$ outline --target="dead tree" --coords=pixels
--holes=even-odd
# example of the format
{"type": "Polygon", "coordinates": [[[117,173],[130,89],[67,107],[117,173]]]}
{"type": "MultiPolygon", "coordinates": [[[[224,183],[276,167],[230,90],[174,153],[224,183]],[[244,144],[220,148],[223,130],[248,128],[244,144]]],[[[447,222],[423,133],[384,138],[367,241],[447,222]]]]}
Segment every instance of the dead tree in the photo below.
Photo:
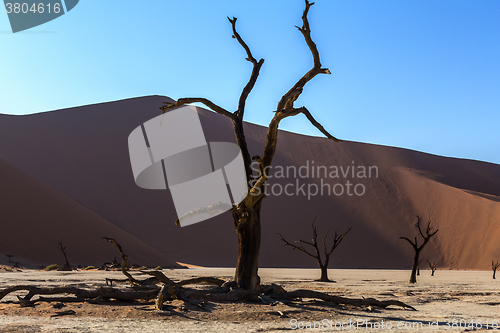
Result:
{"type": "Polygon", "coordinates": [[[435,272],[437,267],[436,264],[435,260],[432,264],[428,259],[427,262],[431,270],[431,276],[435,276],[434,275],[435,272]]]}
{"type": "Polygon", "coordinates": [[[8,257],[8,261],[9,263],[13,263],[12,260],[12,259],[14,256],[15,255],[7,254],[5,255],[8,257]]]}
{"type": "Polygon", "coordinates": [[[314,118],[308,109],[303,106],[297,108],[294,104],[301,94],[306,83],[319,74],[330,74],[329,69],[322,67],[318,50],[311,37],[311,31],[307,16],[313,3],[306,0],[302,18],[302,27],[297,27],[302,34],[308,47],[311,52],[314,63],[313,67],[298,80],[287,93],[283,95],[278,104],[268,128],[265,145],[262,156],[251,157],[246,141],[243,124],[246,100],[257,80],[261,68],[264,63],[264,59],[256,60],[247,44],[243,40],[236,29],[236,18],[228,18],[232,26],[232,37],[236,39],[246,52],[246,60],[250,62],[253,67],[250,79],[242,91],[236,111],[230,112],[205,98],[181,98],[172,103],[166,103],[160,109],[164,112],[184,105],[198,102],[203,104],[212,110],[229,118],[232,122],[237,144],[241,150],[245,169],[248,187],[248,195],[242,202],[236,205],[231,209],[237,236],[238,246],[238,256],[235,274],[235,279],[239,287],[248,290],[256,290],[260,282],[258,274],[258,262],[261,239],[261,223],[260,219],[261,205],[264,198],[264,188],[267,175],[263,172],[254,179],[251,167],[252,159],[258,163],[261,170],[271,165],[276,150],[279,124],[285,118],[302,114],[327,137],[335,141],[340,141],[328,133],[314,118]]]}
{"type": "Polygon", "coordinates": [[[284,239],[282,235],[279,232],[278,234],[286,246],[290,246],[294,249],[298,249],[316,260],[321,271],[321,278],[317,281],[326,282],[336,282],[329,280],[328,275],[328,266],[330,257],[333,252],[353,227],[349,227],[347,231],[343,235],[338,235],[336,231],[330,250],[326,243],[326,239],[328,235],[329,231],[322,237],[322,241],[324,249],[324,262],[321,257],[321,253],[318,246],[317,237],[318,236],[316,228],[314,224],[316,219],[316,216],[312,223],[313,235],[312,242],[301,240],[294,241],[297,243],[301,243],[309,245],[313,247],[315,251],[315,254],[308,252],[304,247],[293,244],[284,239]]]}
{"type": "Polygon", "coordinates": [[[409,282],[412,283],[417,283],[416,277],[419,264],[419,257],[421,252],[425,245],[429,242],[430,238],[436,234],[438,230],[431,232],[432,229],[430,220],[426,228],[425,235],[423,232],[420,225],[420,218],[421,217],[417,216],[417,222],[415,226],[418,229],[419,233],[423,239],[423,242],[419,247],[417,237],[419,236],[415,236],[414,242],[406,237],[400,237],[400,239],[403,239],[409,242],[412,246],[414,250],[414,258],[413,263],[412,270],[409,282]]]}
{"type": "Polygon", "coordinates": [[[65,259],[65,263],[63,267],[60,269],[63,271],[71,271],[72,269],[71,265],[70,265],[65,251],[66,247],[63,246],[63,240],[60,240],[62,241],[58,243],[60,247],[60,249],[63,254],[65,259]]]}
{"type": "Polygon", "coordinates": [[[496,271],[499,266],[500,268],[500,264],[497,260],[496,264],[492,259],[492,265],[493,275],[493,279],[496,279],[496,271]]]}

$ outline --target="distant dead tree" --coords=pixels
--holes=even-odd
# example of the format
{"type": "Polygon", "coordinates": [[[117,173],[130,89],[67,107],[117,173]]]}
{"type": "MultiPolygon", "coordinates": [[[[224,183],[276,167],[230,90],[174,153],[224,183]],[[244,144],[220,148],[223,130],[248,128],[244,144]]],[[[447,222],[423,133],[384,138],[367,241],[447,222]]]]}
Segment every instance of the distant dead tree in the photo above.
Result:
{"type": "Polygon", "coordinates": [[[316,228],[314,224],[316,219],[316,216],[312,223],[313,235],[312,242],[301,240],[294,241],[297,243],[303,243],[312,246],[314,249],[316,254],[311,253],[303,247],[290,243],[286,240],[283,237],[279,232],[278,234],[286,245],[290,246],[294,249],[297,249],[305,253],[316,260],[320,268],[321,272],[321,276],[319,281],[324,282],[335,282],[328,279],[328,270],[327,272],[330,257],[333,252],[353,227],[349,227],[348,229],[343,235],[338,235],[336,231],[334,237],[332,246],[329,248],[326,243],[326,239],[328,235],[329,231],[323,236],[322,235],[322,239],[324,250],[324,262],[321,257],[321,253],[318,246],[317,237],[318,236],[316,228]]]}
{"type": "Polygon", "coordinates": [[[61,270],[66,271],[71,271],[72,269],[70,265],[65,251],[66,247],[63,246],[63,240],[60,241],[62,242],[57,243],[60,245],[60,249],[64,256],[65,260],[65,264],[61,269],[61,270]]]}
{"type": "Polygon", "coordinates": [[[431,270],[431,276],[434,276],[434,274],[436,270],[437,266],[436,267],[436,263],[435,261],[431,263],[428,259],[427,262],[431,270]]]}
{"type": "Polygon", "coordinates": [[[432,233],[431,221],[430,220],[426,228],[425,235],[423,232],[420,225],[420,218],[417,214],[417,222],[415,226],[418,229],[419,233],[423,239],[423,242],[419,247],[418,244],[417,236],[415,236],[414,242],[406,237],[400,237],[400,239],[403,239],[409,242],[412,246],[414,250],[414,257],[411,275],[409,282],[412,283],[417,283],[416,277],[419,264],[419,257],[421,252],[424,247],[429,241],[431,237],[435,235],[438,231],[438,229],[432,233]]]}
{"type": "Polygon", "coordinates": [[[423,259],[419,260],[417,268],[417,276],[420,276],[420,266],[423,261],[423,259]]]}
{"type": "Polygon", "coordinates": [[[13,263],[12,260],[12,258],[15,256],[11,254],[6,254],[7,258],[8,256],[8,261],[9,263],[13,263]]]}
{"type": "Polygon", "coordinates": [[[500,264],[497,260],[496,264],[492,259],[492,265],[493,275],[493,279],[496,279],[496,271],[497,269],[500,265],[500,264]]]}

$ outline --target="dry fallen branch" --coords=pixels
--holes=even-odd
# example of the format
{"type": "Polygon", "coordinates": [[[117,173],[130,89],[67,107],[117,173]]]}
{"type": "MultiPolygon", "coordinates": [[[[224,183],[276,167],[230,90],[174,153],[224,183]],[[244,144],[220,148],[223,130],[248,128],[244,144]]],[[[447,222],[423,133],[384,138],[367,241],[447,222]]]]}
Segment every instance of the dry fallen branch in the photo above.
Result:
{"type": "Polygon", "coordinates": [[[28,291],[27,295],[23,297],[21,302],[29,302],[36,295],[46,295],[69,294],[73,295],[82,300],[95,298],[114,299],[121,301],[126,301],[149,300],[154,299],[160,289],[158,286],[136,288],[128,290],[124,290],[108,287],[102,287],[94,289],[85,289],[72,286],[50,287],[38,287],[30,285],[20,285],[6,288],[0,291],[0,300],[12,292],[21,291],[28,291]]]}
{"type": "Polygon", "coordinates": [[[198,284],[203,283],[215,285],[219,287],[221,287],[226,281],[224,280],[212,277],[196,277],[198,278],[194,278],[186,280],[181,281],[175,284],[178,286],[181,286],[193,284],[198,284]]]}
{"type": "Polygon", "coordinates": [[[404,303],[396,300],[390,300],[380,301],[376,299],[372,298],[354,299],[337,296],[329,295],[324,293],[308,290],[296,290],[296,291],[281,293],[273,294],[269,295],[270,298],[278,300],[292,301],[298,298],[300,299],[304,298],[315,299],[319,299],[324,301],[340,305],[349,305],[357,307],[375,306],[381,308],[386,308],[389,306],[398,306],[404,309],[408,309],[416,311],[415,308],[404,303]]]}
{"type": "Polygon", "coordinates": [[[98,300],[108,300],[113,299],[127,302],[144,300],[146,301],[155,300],[157,310],[163,309],[163,303],[174,299],[178,299],[195,306],[201,310],[207,310],[207,302],[236,302],[240,301],[253,302],[259,302],[270,305],[280,302],[286,303],[304,298],[317,299],[336,304],[360,307],[372,306],[383,308],[390,306],[399,306],[405,309],[415,310],[415,308],[397,300],[390,300],[380,301],[372,298],[354,299],[330,295],[324,293],[308,290],[299,290],[288,292],[280,286],[275,284],[259,286],[258,291],[251,291],[238,288],[236,281],[227,281],[214,277],[200,277],[174,282],[159,271],[140,271],[151,276],[161,285],[139,286],[135,285],[124,289],[109,287],[101,287],[94,289],[88,289],[71,286],[53,287],[44,288],[28,285],[11,286],[0,291],[0,300],[11,293],[19,291],[28,291],[27,295],[23,297],[17,296],[22,306],[32,306],[35,302],[31,299],[36,295],[52,295],[69,294],[74,296],[62,298],[45,298],[41,297],[36,301],[81,301],[94,302],[98,300]],[[216,288],[205,290],[191,289],[183,287],[195,284],[207,284],[216,286],[216,288]]]}
{"type": "Polygon", "coordinates": [[[415,308],[397,300],[386,300],[382,301],[372,298],[354,299],[326,294],[321,292],[306,290],[285,291],[282,287],[274,284],[259,286],[259,292],[254,292],[238,288],[234,281],[225,282],[215,277],[202,277],[184,280],[176,283],[169,279],[160,272],[156,272],[157,280],[171,281],[171,283],[162,283],[162,287],[156,285],[150,286],[134,286],[123,289],[108,287],[101,287],[94,289],[81,288],[72,286],[52,287],[39,287],[28,285],[11,286],[0,291],[0,300],[11,293],[19,291],[28,291],[27,295],[23,297],[17,296],[21,306],[32,306],[36,301],[83,302],[108,301],[112,299],[124,302],[147,301],[155,300],[156,308],[162,311],[164,303],[175,299],[179,299],[196,307],[201,310],[207,310],[208,302],[255,302],[273,305],[280,303],[299,302],[303,299],[318,299],[327,302],[340,305],[348,305],[356,307],[365,307],[370,306],[384,308],[391,306],[398,306],[404,309],[416,310],[415,308]],[[190,289],[182,286],[193,284],[200,284],[203,283],[212,284],[218,288],[206,290],[190,289]],[[48,298],[41,297],[35,301],[31,299],[37,295],[61,295],[59,294],[72,295],[72,296],[48,298]]]}

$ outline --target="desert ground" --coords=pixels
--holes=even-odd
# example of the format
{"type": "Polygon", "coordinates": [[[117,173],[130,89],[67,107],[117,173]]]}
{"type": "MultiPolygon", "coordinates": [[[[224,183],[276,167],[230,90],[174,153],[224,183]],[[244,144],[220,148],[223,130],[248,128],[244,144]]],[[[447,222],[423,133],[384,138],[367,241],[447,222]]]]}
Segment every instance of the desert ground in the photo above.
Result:
{"type": "MultiPolygon", "coordinates": [[[[304,329],[311,325],[314,331],[335,331],[362,330],[368,332],[390,331],[399,332],[448,332],[465,332],[479,330],[500,330],[500,282],[493,280],[491,271],[472,271],[438,270],[433,278],[429,270],[422,270],[416,285],[408,284],[409,271],[399,270],[329,270],[329,277],[337,283],[315,282],[319,275],[319,269],[287,269],[261,268],[260,273],[262,283],[277,283],[289,291],[297,289],[309,289],[352,298],[371,297],[381,300],[396,299],[414,307],[417,311],[405,310],[395,307],[385,309],[369,308],[355,308],[330,304],[313,300],[305,300],[300,304],[284,304],[270,305],[246,303],[211,303],[209,311],[199,311],[174,300],[164,311],[155,310],[154,303],[120,303],[111,301],[95,304],[76,302],[53,302],[37,301],[32,307],[21,307],[15,295],[23,295],[27,292],[17,292],[9,295],[0,301],[0,332],[186,332],[277,332],[304,329]],[[59,312],[73,310],[75,314],[58,316],[59,312]]],[[[44,286],[67,285],[96,287],[105,285],[105,278],[123,278],[120,271],[74,271],[70,272],[27,270],[11,272],[0,270],[0,288],[21,284],[44,286]]],[[[230,279],[234,268],[191,268],[163,270],[164,274],[175,281],[198,276],[214,276],[230,279]]]]}

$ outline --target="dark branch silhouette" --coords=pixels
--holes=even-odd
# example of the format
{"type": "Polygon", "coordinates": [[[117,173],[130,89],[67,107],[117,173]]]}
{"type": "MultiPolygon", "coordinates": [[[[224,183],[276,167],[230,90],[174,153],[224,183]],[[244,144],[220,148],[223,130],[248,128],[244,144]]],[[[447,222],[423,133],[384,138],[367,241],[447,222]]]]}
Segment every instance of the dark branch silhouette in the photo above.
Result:
{"type": "Polygon", "coordinates": [[[335,282],[328,279],[328,268],[330,257],[334,250],[335,250],[352,228],[351,226],[344,234],[338,235],[336,231],[335,233],[332,246],[330,247],[327,246],[326,241],[329,231],[322,237],[323,248],[324,252],[324,262],[321,257],[321,252],[318,246],[317,237],[318,236],[315,224],[316,216],[312,223],[313,237],[311,242],[300,240],[294,241],[297,243],[302,243],[313,247],[316,253],[312,253],[306,250],[304,247],[293,244],[289,242],[279,233],[278,234],[281,238],[285,245],[290,246],[294,249],[298,249],[316,260],[321,271],[321,276],[319,281],[324,282],[335,282]]]}
{"type": "Polygon", "coordinates": [[[423,242],[419,247],[417,237],[416,235],[413,243],[409,238],[405,237],[399,237],[405,240],[413,246],[414,252],[414,258],[413,263],[412,270],[409,282],[412,283],[417,283],[416,277],[419,264],[419,257],[421,252],[432,236],[434,236],[438,232],[438,228],[436,231],[432,232],[431,221],[429,221],[424,234],[421,228],[420,223],[420,218],[421,217],[417,216],[417,220],[416,227],[420,235],[423,239],[423,242]]]}

